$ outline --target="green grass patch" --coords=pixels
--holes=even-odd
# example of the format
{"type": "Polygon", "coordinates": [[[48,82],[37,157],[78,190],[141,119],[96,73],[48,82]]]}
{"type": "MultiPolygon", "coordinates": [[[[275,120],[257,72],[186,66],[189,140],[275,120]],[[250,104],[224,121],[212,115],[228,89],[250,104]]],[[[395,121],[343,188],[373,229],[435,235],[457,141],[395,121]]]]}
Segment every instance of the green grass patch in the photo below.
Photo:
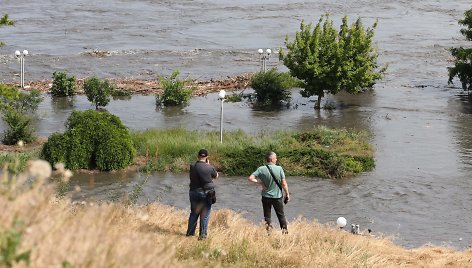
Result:
{"type": "Polygon", "coordinates": [[[39,157],[40,148],[31,151],[23,152],[1,152],[0,155],[0,168],[2,168],[7,167],[8,171],[12,174],[18,174],[18,173],[23,171],[25,167],[28,160],[34,159],[38,159],[39,157]]]}
{"type": "Polygon", "coordinates": [[[340,129],[330,129],[323,126],[309,131],[298,132],[278,131],[274,133],[262,133],[253,136],[240,131],[225,132],[223,143],[219,143],[219,132],[210,132],[190,131],[180,128],[174,129],[149,130],[132,133],[132,138],[137,150],[137,154],[146,158],[145,164],[141,169],[148,172],[157,171],[183,172],[188,171],[189,164],[195,161],[198,150],[202,148],[209,150],[209,157],[211,164],[215,165],[219,171],[231,176],[246,176],[252,173],[256,168],[264,163],[265,153],[270,150],[275,151],[278,156],[279,164],[284,167],[287,176],[312,176],[334,178],[340,178],[349,177],[359,173],[372,170],[375,166],[372,147],[368,142],[368,135],[364,132],[357,132],[340,129]]]}

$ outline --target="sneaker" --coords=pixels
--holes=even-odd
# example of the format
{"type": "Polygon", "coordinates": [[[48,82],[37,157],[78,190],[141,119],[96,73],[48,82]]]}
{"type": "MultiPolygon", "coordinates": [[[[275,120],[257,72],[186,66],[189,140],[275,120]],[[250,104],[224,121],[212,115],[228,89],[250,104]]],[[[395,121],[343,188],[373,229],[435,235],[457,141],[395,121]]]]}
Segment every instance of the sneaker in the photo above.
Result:
{"type": "Polygon", "coordinates": [[[282,229],[282,234],[288,234],[288,230],[286,229],[282,229]]]}
{"type": "Polygon", "coordinates": [[[199,235],[198,240],[206,240],[206,235],[202,235],[204,236],[200,236],[199,235]]]}

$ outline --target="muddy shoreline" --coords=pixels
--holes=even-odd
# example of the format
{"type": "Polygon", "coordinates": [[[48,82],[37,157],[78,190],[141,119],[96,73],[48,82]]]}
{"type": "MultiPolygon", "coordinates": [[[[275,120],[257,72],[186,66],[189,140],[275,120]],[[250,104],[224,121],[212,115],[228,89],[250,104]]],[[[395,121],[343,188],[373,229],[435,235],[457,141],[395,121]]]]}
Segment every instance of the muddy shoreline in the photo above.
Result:
{"type": "MultiPolygon", "coordinates": [[[[249,87],[251,78],[254,75],[251,73],[246,73],[233,76],[228,76],[223,79],[212,79],[205,81],[193,80],[191,85],[196,87],[196,89],[193,93],[194,96],[200,96],[215,92],[222,90],[229,91],[244,89],[249,87]]],[[[162,93],[162,88],[158,80],[150,80],[128,79],[108,79],[115,87],[117,89],[127,91],[133,94],[146,95],[150,95],[162,93]]],[[[30,81],[25,83],[25,87],[29,90],[33,89],[37,89],[44,93],[49,93],[53,80],[38,80],[36,81],[30,81]]],[[[85,78],[81,78],[76,80],[77,90],[77,94],[84,94],[83,85],[85,78]]],[[[19,83],[5,83],[7,85],[19,87],[19,83]]]]}

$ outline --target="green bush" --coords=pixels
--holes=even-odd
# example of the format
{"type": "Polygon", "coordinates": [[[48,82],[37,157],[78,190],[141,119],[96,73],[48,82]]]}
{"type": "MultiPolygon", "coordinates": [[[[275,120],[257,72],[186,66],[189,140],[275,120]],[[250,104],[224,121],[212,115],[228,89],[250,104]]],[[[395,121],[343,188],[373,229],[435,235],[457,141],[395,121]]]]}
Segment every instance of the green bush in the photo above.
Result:
{"type": "Polygon", "coordinates": [[[2,114],[2,118],[8,127],[4,132],[2,140],[3,144],[11,145],[15,144],[20,140],[27,142],[32,142],[35,138],[33,134],[33,130],[30,125],[31,121],[31,117],[30,114],[36,110],[42,100],[42,96],[38,90],[33,90],[29,92],[22,92],[16,88],[0,84],[0,111],[2,114]]]}
{"type": "Polygon", "coordinates": [[[163,95],[156,94],[156,105],[161,106],[159,105],[170,106],[175,106],[189,103],[193,91],[195,87],[188,88],[187,85],[191,82],[189,79],[181,80],[176,77],[181,73],[177,70],[174,70],[171,76],[168,78],[164,76],[160,77],[160,82],[163,89],[163,95]]]}
{"type": "Polygon", "coordinates": [[[43,147],[41,156],[53,165],[58,162],[64,162],[67,168],[72,169],[91,169],[95,168],[106,171],[120,169],[124,168],[132,163],[136,152],[134,148],[130,133],[118,117],[108,113],[91,110],[85,111],[74,111],[68,119],[66,123],[66,130],[64,134],[52,134],[48,141],[43,147]]]}
{"type": "Polygon", "coordinates": [[[66,151],[69,145],[68,144],[68,140],[66,136],[64,134],[60,133],[53,133],[48,139],[48,141],[43,147],[41,154],[42,154],[42,158],[48,159],[48,160],[51,164],[56,163],[65,163],[66,157],[66,151]]]}
{"type": "Polygon", "coordinates": [[[107,80],[102,81],[96,77],[92,77],[84,80],[84,90],[88,100],[95,105],[96,109],[100,106],[104,107],[108,104],[110,100],[110,96],[114,89],[113,85],[107,80]]]}
{"type": "Polygon", "coordinates": [[[297,84],[294,78],[287,73],[279,72],[275,69],[272,69],[266,72],[260,72],[253,76],[251,81],[251,85],[255,92],[257,104],[265,106],[269,105],[273,106],[277,106],[285,102],[290,101],[291,97],[291,93],[289,89],[297,84]]]}
{"type": "Polygon", "coordinates": [[[115,170],[122,169],[132,163],[135,152],[131,139],[125,139],[114,136],[116,137],[108,139],[106,141],[98,145],[96,153],[96,160],[97,168],[101,170],[115,170]]]}
{"type": "Polygon", "coordinates": [[[64,72],[54,72],[53,75],[53,84],[51,88],[51,94],[56,97],[60,97],[71,96],[75,95],[76,91],[76,78],[73,76],[69,76],[64,72]]]}
{"type": "Polygon", "coordinates": [[[21,140],[28,143],[34,141],[33,131],[29,125],[31,121],[30,117],[24,114],[18,112],[12,109],[8,109],[4,114],[3,118],[8,127],[5,131],[2,140],[3,143],[9,145],[13,145],[17,143],[17,142],[21,140]]]}

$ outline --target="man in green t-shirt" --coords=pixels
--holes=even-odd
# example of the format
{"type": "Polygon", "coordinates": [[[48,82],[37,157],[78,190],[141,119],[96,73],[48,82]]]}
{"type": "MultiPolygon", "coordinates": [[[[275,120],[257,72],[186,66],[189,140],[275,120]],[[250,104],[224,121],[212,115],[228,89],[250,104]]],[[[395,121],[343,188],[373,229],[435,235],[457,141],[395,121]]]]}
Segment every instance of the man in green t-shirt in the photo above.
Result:
{"type": "Polygon", "coordinates": [[[287,222],[284,213],[284,203],[290,202],[290,197],[288,187],[282,167],[276,165],[277,159],[275,152],[268,152],[266,155],[266,165],[260,167],[248,177],[248,181],[256,184],[262,186],[262,192],[261,190],[264,218],[268,230],[272,229],[271,220],[271,209],[273,206],[283,233],[287,233],[287,222]],[[283,198],[283,192],[285,192],[285,198],[283,198]]]}

